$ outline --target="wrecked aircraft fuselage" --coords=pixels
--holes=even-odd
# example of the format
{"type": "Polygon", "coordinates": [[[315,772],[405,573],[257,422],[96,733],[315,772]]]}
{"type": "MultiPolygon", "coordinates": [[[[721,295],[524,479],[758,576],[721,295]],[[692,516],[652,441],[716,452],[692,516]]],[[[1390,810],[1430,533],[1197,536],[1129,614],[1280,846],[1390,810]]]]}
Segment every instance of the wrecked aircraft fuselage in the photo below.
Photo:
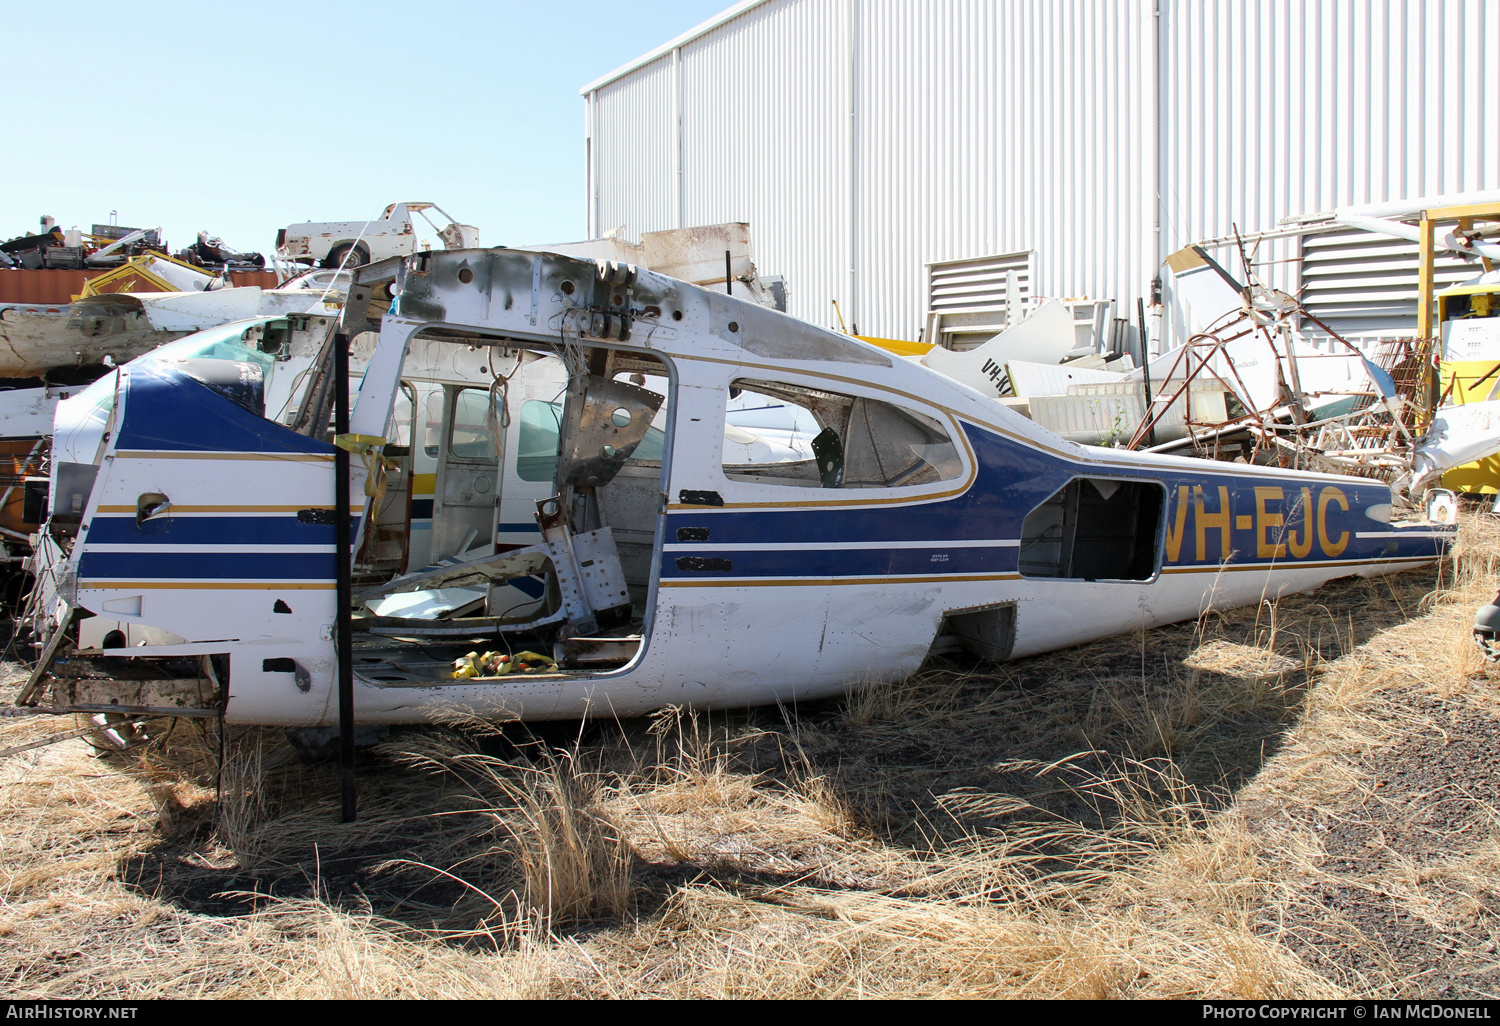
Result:
{"type": "MultiPolygon", "coordinates": [[[[379,328],[349,424],[357,550],[370,522],[415,531],[420,515],[389,516],[383,486],[423,444],[386,442],[410,353],[444,351],[481,364],[494,383],[477,409],[450,395],[429,427],[437,467],[429,525],[434,568],[359,584],[353,707],[360,724],[416,722],[451,713],[537,719],[639,714],[673,705],[715,708],[807,700],[913,674],[940,637],[994,659],[1016,658],[1315,587],[1337,576],[1379,574],[1432,562],[1453,539],[1452,526],[1391,524],[1391,492],[1382,482],[1080,446],[1061,439],[976,392],[926,368],[763,307],[630,267],[500,248],[428,253],[359,269],[344,315],[348,334],[379,328]],[[453,679],[454,661],[471,649],[543,651],[558,663],[537,672],[453,679]],[[766,446],[725,418],[748,396],[793,413],[800,445],[766,446]],[[481,597],[459,616],[385,616],[391,596],[462,586],[481,597]],[[538,426],[526,376],[547,366],[567,384],[550,431],[538,426]],[[525,481],[546,493],[533,524],[512,523],[505,496],[525,481]],[[504,584],[520,577],[544,582],[529,601],[504,584]]],[[[188,694],[172,707],[237,723],[312,726],[336,723],[334,446],[323,439],[326,415],[295,431],[168,367],[125,368],[83,509],[73,522],[55,509],[37,571],[56,588],[46,652],[21,701],[60,709],[161,711],[152,694],[188,694]],[[172,685],[109,696],[79,668],[104,655],[70,641],[78,617],[92,615],[153,628],[157,642],[113,651],[172,685]],[[184,659],[201,667],[195,686],[183,682],[184,659]]]]}

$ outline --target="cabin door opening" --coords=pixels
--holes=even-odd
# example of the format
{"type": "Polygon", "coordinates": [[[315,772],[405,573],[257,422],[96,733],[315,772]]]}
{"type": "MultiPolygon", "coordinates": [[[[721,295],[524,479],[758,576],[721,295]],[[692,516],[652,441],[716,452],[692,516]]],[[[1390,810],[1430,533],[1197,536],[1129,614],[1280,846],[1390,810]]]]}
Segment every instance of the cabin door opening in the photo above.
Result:
{"type": "Polygon", "coordinates": [[[481,683],[504,675],[452,676],[452,662],[468,653],[531,651],[556,661],[550,671],[568,676],[626,668],[644,649],[659,569],[658,551],[664,511],[664,461],[670,451],[670,369],[656,356],[587,346],[565,356],[528,354],[502,386],[444,383],[430,565],[362,592],[362,676],[372,683],[403,687],[416,682],[481,683]]]}

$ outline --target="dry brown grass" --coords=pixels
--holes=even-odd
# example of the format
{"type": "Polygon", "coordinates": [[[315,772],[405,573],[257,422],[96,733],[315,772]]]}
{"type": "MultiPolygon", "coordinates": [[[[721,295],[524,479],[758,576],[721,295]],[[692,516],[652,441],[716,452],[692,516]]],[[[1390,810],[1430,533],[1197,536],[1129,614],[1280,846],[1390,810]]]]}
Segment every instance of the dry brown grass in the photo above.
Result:
{"type": "MultiPolygon", "coordinates": [[[[1459,828],[1477,840],[1463,852],[1426,856],[1400,840],[1417,826],[1360,819],[1391,790],[1369,770],[1370,756],[1436,724],[1429,700],[1499,710],[1494,682],[1468,641],[1468,617],[1493,594],[1500,530],[1475,518],[1442,573],[1343,583],[1314,594],[1003,667],[952,665],[793,714],[765,711],[710,717],[678,714],[543,737],[471,724],[396,733],[362,761],[360,821],[337,824],[335,774],[294,764],[278,736],[257,730],[226,739],[220,780],[217,737],[183,727],[147,750],[101,759],[74,741],[0,761],[0,967],[12,996],[423,997],[1332,997],[1420,990],[1415,972],[1353,913],[1329,912],[1318,931],[1370,944],[1374,963],[1340,974],[1308,955],[1307,894],[1336,887],[1367,894],[1434,930],[1452,931],[1493,909],[1500,876],[1500,797],[1466,794],[1459,828]],[[1334,835],[1358,827],[1386,860],[1377,875],[1331,856],[1334,835]]],[[[44,735],[60,725],[0,721],[0,746],[44,735]]]]}
{"type": "MultiPolygon", "coordinates": [[[[418,744],[396,743],[390,753],[397,761],[452,777],[467,790],[472,820],[492,823],[495,842],[482,851],[466,853],[466,863],[509,859],[519,883],[503,899],[433,864],[398,859],[390,865],[408,864],[457,880],[494,905],[497,916],[486,917],[485,928],[492,931],[500,924],[507,935],[534,928],[551,937],[558,927],[597,915],[616,916],[628,909],[631,889],[631,855],[621,831],[601,802],[604,775],[580,764],[585,757],[577,751],[543,750],[533,762],[507,760],[488,755],[459,733],[425,736],[418,744]]],[[[491,733],[491,728],[475,723],[470,728],[479,738],[491,733]]]]}

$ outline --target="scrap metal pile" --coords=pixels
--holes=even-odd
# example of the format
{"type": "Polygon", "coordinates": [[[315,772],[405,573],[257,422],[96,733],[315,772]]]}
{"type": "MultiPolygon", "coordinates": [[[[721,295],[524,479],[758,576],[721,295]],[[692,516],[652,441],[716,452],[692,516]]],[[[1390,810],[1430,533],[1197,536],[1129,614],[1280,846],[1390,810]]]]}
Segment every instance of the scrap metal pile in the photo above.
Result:
{"type": "MultiPolygon", "coordinates": [[[[40,218],[40,231],[34,234],[18,236],[0,244],[0,268],[79,270],[118,267],[135,259],[153,254],[168,256],[168,249],[160,228],[139,229],[114,225],[93,224],[89,233],[76,228],[64,229],[50,215],[40,218]]],[[[264,266],[265,259],[258,253],[241,253],[224,245],[221,239],[210,237],[208,231],[201,231],[195,244],[175,254],[176,260],[215,271],[257,269],[264,266]]]]}
{"type": "Polygon", "coordinates": [[[1232,310],[1156,363],[1160,382],[1147,414],[1137,425],[1125,446],[1377,479],[1397,487],[1411,480],[1411,465],[1432,410],[1432,375],[1437,340],[1410,338],[1380,342],[1369,356],[1309,313],[1294,296],[1256,284],[1241,289],[1239,309],[1232,310]],[[1203,403],[1187,404],[1183,437],[1159,444],[1154,443],[1155,428],[1195,386],[1223,394],[1227,418],[1202,418],[1203,403]],[[1327,333],[1338,351],[1317,348],[1300,337],[1294,326],[1300,319],[1314,322],[1327,333]]]}
{"type": "MultiPolygon", "coordinates": [[[[1190,246],[1170,256],[1162,269],[1186,342],[1134,367],[1130,354],[1077,348],[1076,322],[1062,301],[1043,300],[1025,317],[973,350],[959,352],[933,347],[916,357],[921,363],[989,394],[1062,437],[1079,443],[1377,479],[1392,486],[1398,504],[1415,505],[1449,471],[1500,451],[1500,350],[1484,374],[1473,362],[1479,350],[1458,355],[1433,333],[1355,344],[1320,319],[1292,294],[1265,286],[1253,273],[1254,258],[1241,247],[1245,285],[1216,262],[1202,246],[1190,246]],[[1457,367],[1466,367],[1443,389],[1440,376],[1457,367]],[[1453,363],[1466,354],[1470,364],[1453,363]]],[[[1489,275],[1439,295],[1439,305],[1468,305],[1458,317],[1491,318],[1468,331],[1479,337],[1500,311],[1500,282],[1487,283],[1489,275]]]]}

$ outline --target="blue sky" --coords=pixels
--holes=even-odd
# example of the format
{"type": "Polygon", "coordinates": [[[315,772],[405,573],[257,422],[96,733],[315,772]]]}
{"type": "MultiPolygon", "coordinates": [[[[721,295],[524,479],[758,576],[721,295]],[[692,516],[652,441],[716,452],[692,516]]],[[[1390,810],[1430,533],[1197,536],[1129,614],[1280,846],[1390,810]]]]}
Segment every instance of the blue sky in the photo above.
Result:
{"type": "Polygon", "coordinates": [[[0,240],[32,230],[45,212],[67,227],[107,222],[114,208],[122,225],[163,227],[175,251],[205,228],[236,249],[270,252],[277,228],[296,221],[375,217],[392,200],[435,200],[459,220],[479,226],[486,246],[579,240],[586,235],[583,85],[725,9],[733,0],[570,0],[566,3],[507,0],[363,0],[261,0],[236,4],[0,0],[0,66],[5,68],[4,102],[0,104],[0,240]]]}

